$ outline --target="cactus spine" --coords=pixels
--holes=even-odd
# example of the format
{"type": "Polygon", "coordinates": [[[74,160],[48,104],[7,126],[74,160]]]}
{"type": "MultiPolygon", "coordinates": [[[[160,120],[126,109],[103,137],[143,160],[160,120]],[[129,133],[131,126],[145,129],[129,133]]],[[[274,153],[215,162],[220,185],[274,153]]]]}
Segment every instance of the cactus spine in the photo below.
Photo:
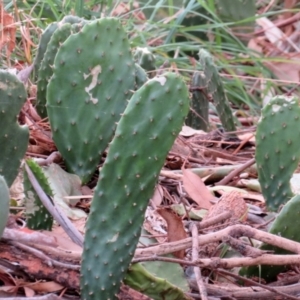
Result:
{"type": "Polygon", "coordinates": [[[1,207],[0,212],[0,238],[1,238],[3,233],[6,226],[7,221],[9,213],[9,205],[10,199],[9,194],[9,190],[4,177],[0,175],[0,203],[1,207]]]}
{"type": "Polygon", "coordinates": [[[81,270],[82,299],[115,299],[132,257],[138,241],[145,211],[166,156],[182,126],[189,107],[188,91],[183,81],[176,74],[169,73],[150,80],[137,91],[133,95],[119,123],[114,137],[110,145],[107,157],[99,178],[92,203],[89,218],[87,222],[81,270]]]}
{"type": "Polygon", "coordinates": [[[4,70],[0,70],[0,126],[1,130],[0,139],[0,147],[1,151],[0,164],[0,174],[5,177],[7,185],[10,186],[16,177],[21,163],[21,160],[24,156],[27,149],[29,134],[27,126],[20,126],[17,121],[17,117],[21,109],[27,98],[26,90],[22,82],[14,75],[4,70]]]}
{"type": "Polygon", "coordinates": [[[53,75],[47,88],[47,109],[55,144],[65,160],[68,169],[79,176],[85,184],[89,180],[96,168],[102,153],[113,135],[115,128],[115,123],[120,119],[120,115],[124,110],[134,88],[135,82],[135,67],[126,33],[117,19],[111,18],[105,18],[87,23],[79,33],[71,35],[61,46],[57,53],[54,64],[53,75]]]}

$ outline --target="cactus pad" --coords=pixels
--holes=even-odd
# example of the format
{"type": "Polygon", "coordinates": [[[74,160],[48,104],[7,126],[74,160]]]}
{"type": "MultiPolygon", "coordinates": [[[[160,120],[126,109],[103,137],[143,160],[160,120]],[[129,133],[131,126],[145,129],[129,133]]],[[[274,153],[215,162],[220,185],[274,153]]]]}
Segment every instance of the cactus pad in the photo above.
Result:
{"type": "MultiPolygon", "coordinates": [[[[38,230],[51,230],[53,223],[53,218],[41,201],[33,188],[29,179],[26,171],[24,171],[24,191],[26,196],[25,201],[26,210],[25,210],[27,221],[27,227],[31,229],[38,230]]],[[[32,160],[27,160],[27,164],[36,178],[45,193],[53,198],[53,194],[47,179],[41,167],[37,163],[32,160]]]]}
{"type": "Polygon", "coordinates": [[[132,258],[139,239],[145,211],[149,200],[152,195],[160,171],[164,163],[166,156],[181,128],[188,111],[189,106],[188,91],[186,86],[180,77],[172,73],[168,73],[150,80],[134,93],[117,127],[115,135],[109,147],[108,154],[100,175],[91,206],[90,214],[87,222],[81,270],[82,299],[115,299],[121,283],[132,258]]]}
{"type": "Polygon", "coordinates": [[[217,111],[222,124],[225,130],[229,132],[237,130],[234,123],[234,118],[228,101],[225,92],[222,80],[214,63],[210,54],[206,50],[202,49],[199,52],[200,63],[202,66],[207,83],[207,89],[213,101],[216,105],[217,111]]]}
{"type": "Polygon", "coordinates": [[[21,109],[27,98],[26,90],[22,82],[14,75],[4,70],[0,70],[0,126],[1,130],[0,139],[0,174],[4,176],[8,187],[12,184],[18,173],[22,158],[24,157],[27,148],[29,137],[29,132],[27,126],[20,126],[17,121],[17,117],[21,109]]]}
{"type": "Polygon", "coordinates": [[[104,18],[87,23],[80,32],[72,35],[62,44],[55,58],[53,74],[47,89],[47,110],[55,143],[66,163],[68,169],[79,176],[84,184],[90,179],[96,168],[102,154],[113,135],[116,122],[120,119],[120,115],[124,110],[134,88],[135,82],[135,67],[126,33],[117,19],[111,18],[104,18]]]}
{"type": "Polygon", "coordinates": [[[256,138],[256,159],[258,172],[258,176],[264,198],[269,209],[276,210],[282,204],[286,203],[293,195],[290,184],[290,180],[298,164],[300,155],[299,139],[300,137],[300,108],[297,99],[279,96],[268,103],[262,111],[262,117],[257,127],[256,138]]]}
{"type": "Polygon", "coordinates": [[[6,226],[7,221],[9,213],[9,202],[10,204],[9,190],[4,177],[0,175],[0,203],[1,207],[0,212],[0,238],[1,238],[3,233],[6,226]]]}
{"type": "Polygon", "coordinates": [[[37,103],[36,107],[39,114],[43,118],[47,117],[46,104],[46,97],[47,87],[53,73],[53,65],[55,57],[60,46],[73,32],[78,32],[81,27],[82,29],[83,23],[78,24],[62,23],[58,27],[53,34],[49,42],[38,72],[37,93],[37,103]]]}
{"type": "Polygon", "coordinates": [[[192,95],[191,108],[188,116],[186,122],[186,124],[196,129],[200,129],[204,131],[208,130],[209,121],[208,117],[209,113],[209,104],[207,88],[207,81],[204,74],[201,72],[195,72],[192,78],[191,89],[192,95]]]}

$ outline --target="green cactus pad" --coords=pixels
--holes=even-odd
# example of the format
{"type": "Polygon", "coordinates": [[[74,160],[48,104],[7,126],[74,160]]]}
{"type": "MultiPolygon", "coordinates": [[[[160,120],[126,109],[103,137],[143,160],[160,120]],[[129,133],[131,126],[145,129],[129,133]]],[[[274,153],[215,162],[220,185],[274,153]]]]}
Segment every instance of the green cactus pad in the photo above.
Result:
{"type": "MultiPolygon", "coordinates": [[[[154,300],[192,300],[189,296],[185,295],[184,291],[177,286],[172,284],[164,278],[160,278],[155,276],[144,268],[142,264],[132,264],[129,269],[124,279],[124,283],[148,296],[149,297],[154,300]]],[[[174,277],[182,272],[179,271],[177,274],[173,273],[174,277]]],[[[183,281],[186,279],[180,278],[180,274],[178,279],[183,281]]]]}
{"type": "Polygon", "coordinates": [[[47,26],[47,27],[44,31],[40,39],[39,45],[37,50],[37,54],[34,61],[34,67],[35,79],[39,78],[38,77],[38,71],[40,67],[42,61],[44,57],[44,55],[47,49],[48,44],[53,34],[58,27],[58,22],[54,22],[47,26]]]}
{"type": "MultiPolygon", "coordinates": [[[[26,208],[25,211],[27,222],[27,227],[31,229],[38,230],[51,230],[53,223],[53,218],[41,201],[33,188],[29,179],[26,171],[24,171],[24,181],[25,203],[26,208]]],[[[30,159],[26,161],[28,166],[31,170],[40,185],[45,193],[53,198],[53,194],[48,181],[41,167],[33,160],[30,159]]]]}
{"type": "Polygon", "coordinates": [[[294,196],[293,195],[290,184],[290,180],[298,164],[300,156],[300,149],[299,145],[300,133],[300,109],[297,98],[291,98],[280,96],[274,98],[262,111],[262,117],[257,127],[256,138],[256,160],[259,180],[261,187],[262,193],[266,201],[268,208],[272,210],[277,210],[280,205],[285,203],[294,196]]]}
{"type": "Polygon", "coordinates": [[[205,131],[209,130],[208,129],[209,121],[208,117],[209,113],[209,104],[207,86],[207,81],[204,74],[201,72],[194,72],[192,79],[191,88],[192,95],[191,108],[188,116],[186,122],[187,125],[193,128],[198,129],[205,131]]]}
{"type": "Polygon", "coordinates": [[[170,73],[151,79],[137,91],[133,95],[118,125],[114,138],[109,147],[108,154],[100,175],[91,206],[90,214],[87,222],[81,270],[82,299],[115,299],[138,242],[146,208],[149,200],[152,195],[160,171],[164,163],[166,156],[181,128],[189,108],[188,90],[181,78],[173,73],[170,73]]]}
{"type": "Polygon", "coordinates": [[[200,63],[202,66],[207,83],[207,89],[213,100],[216,105],[216,109],[222,124],[225,130],[229,132],[236,131],[236,127],[234,122],[234,118],[228,101],[225,92],[222,80],[214,63],[210,54],[206,50],[202,49],[199,52],[200,63]]]}
{"type": "Polygon", "coordinates": [[[9,205],[10,201],[9,190],[4,177],[0,175],[0,203],[1,207],[0,212],[0,238],[1,238],[3,233],[6,226],[7,221],[9,214],[9,205]]]}
{"type": "Polygon", "coordinates": [[[34,64],[34,68],[35,78],[37,81],[38,77],[38,73],[45,54],[47,50],[48,44],[52,36],[57,29],[63,24],[68,23],[73,24],[77,23],[84,22],[84,19],[77,17],[78,16],[67,15],[59,22],[54,22],[48,25],[46,29],[44,31],[41,37],[38,48],[36,58],[35,56],[34,64]]]}
{"type": "Polygon", "coordinates": [[[20,126],[17,121],[17,117],[24,103],[26,102],[27,96],[25,88],[22,82],[14,75],[4,70],[0,70],[0,126],[1,130],[0,139],[0,174],[5,177],[7,185],[10,186],[16,177],[22,160],[26,152],[29,138],[29,132],[27,126],[20,126]]]}
{"type": "Polygon", "coordinates": [[[113,18],[104,18],[87,23],[80,32],[72,35],[62,44],[56,56],[54,66],[54,73],[47,88],[47,110],[55,143],[66,163],[68,169],[79,176],[84,184],[90,179],[98,164],[102,154],[113,135],[116,126],[116,122],[120,119],[120,115],[124,110],[134,88],[135,82],[135,68],[127,35],[118,20],[113,18]]]}
{"type": "Polygon", "coordinates": [[[53,74],[53,66],[55,57],[60,46],[71,34],[79,31],[82,27],[84,23],[75,24],[71,25],[70,23],[59,23],[59,25],[53,34],[48,44],[46,52],[44,53],[44,57],[41,63],[38,71],[37,94],[37,103],[36,108],[40,116],[44,118],[47,117],[46,104],[46,97],[47,87],[50,80],[53,74]]]}
{"type": "MultiPolygon", "coordinates": [[[[300,195],[296,195],[289,201],[287,203],[279,213],[271,227],[269,232],[276,235],[295,241],[299,243],[300,241],[300,230],[299,232],[300,224],[300,195]]],[[[275,281],[278,274],[287,270],[289,266],[282,266],[262,265],[260,266],[251,266],[247,268],[241,268],[240,274],[244,276],[251,277],[255,276],[264,278],[268,282],[275,281]]],[[[274,254],[282,255],[283,254],[291,254],[291,253],[283,249],[267,244],[263,244],[260,248],[261,250],[270,251],[274,252],[274,254]]]]}

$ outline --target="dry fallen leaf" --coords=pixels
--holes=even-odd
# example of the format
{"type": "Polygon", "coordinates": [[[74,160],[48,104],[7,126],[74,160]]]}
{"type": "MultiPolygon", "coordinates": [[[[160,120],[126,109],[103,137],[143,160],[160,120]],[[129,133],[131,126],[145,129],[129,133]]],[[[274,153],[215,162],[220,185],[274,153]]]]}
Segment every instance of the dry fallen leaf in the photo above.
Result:
{"type": "MultiPolygon", "coordinates": [[[[178,241],[179,240],[187,238],[187,235],[185,231],[184,226],[182,222],[182,219],[169,208],[161,208],[156,211],[166,220],[167,224],[168,242],[178,241]]],[[[180,259],[184,259],[185,255],[185,251],[184,249],[173,253],[176,258],[180,259]]]]}
{"type": "Polygon", "coordinates": [[[183,175],[183,184],[186,191],[190,198],[196,202],[199,206],[200,208],[209,209],[212,205],[210,201],[215,199],[215,198],[210,192],[200,177],[191,171],[187,169],[183,169],[182,171],[183,175]]]}

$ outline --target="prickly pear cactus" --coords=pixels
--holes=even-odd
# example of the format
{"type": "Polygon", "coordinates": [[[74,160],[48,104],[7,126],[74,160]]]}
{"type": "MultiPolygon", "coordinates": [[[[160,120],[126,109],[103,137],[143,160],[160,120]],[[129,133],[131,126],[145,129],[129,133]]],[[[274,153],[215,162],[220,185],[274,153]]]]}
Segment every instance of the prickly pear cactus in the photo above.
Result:
{"type": "Polygon", "coordinates": [[[37,54],[34,61],[34,71],[36,79],[38,78],[38,71],[40,67],[42,61],[44,57],[44,55],[47,49],[48,44],[53,34],[58,27],[58,22],[54,22],[54,23],[49,24],[44,31],[40,39],[39,45],[37,50],[37,54]]]}
{"type": "MultiPolygon", "coordinates": [[[[299,230],[300,224],[300,195],[296,195],[289,201],[287,203],[280,212],[273,223],[269,232],[276,235],[298,242],[300,242],[300,234],[299,230]]],[[[242,268],[240,272],[241,275],[245,275],[248,277],[256,276],[256,277],[260,276],[268,282],[274,281],[279,273],[286,271],[288,267],[280,266],[265,265],[261,265],[259,270],[259,266],[253,266],[246,268],[242,268]]],[[[262,244],[260,248],[262,250],[270,251],[275,254],[290,254],[289,252],[283,249],[270,245],[266,244],[262,244]]]]}
{"type": "Polygon", "coordinates": [[[0,175],[0,203],[1,207],[0,212],[0,238],[1,238],[5,228],[7,221],[9,213],[9,203],[10,201],[9,190],[4,177],[0,175]]]}
{"type": "Polygon", "coordinates": [[[109,147],[107,158],[101,172],[92,203],[89,218],[87,222],[81,270],[81,276],[82,299],[115,299],[122,280],[133,256],[139,238],[145,210],[152,194],[160,171],[164,163],[166,156],[181,128],[189,108],[188,90],[181,78],[171,72],[151,79],[137,91],[133,95],[119,123],[114,137],[109,147]]]}
{"type": "Polygon", "coordinates": [[[74,24],[83,22],[85,21],[81,18],[77,17],[78,16],[66,15],[60,22],[56,22],[49,24],[42,34],[39,44],[36,57],[35,56],[34,65],[34,71],[36,79],[38,79],[38,70],[40,69],[41,63],[47,50],[48,44],[52,36],[57,29],[62,25],[67,23],[74,24]]]}
{"type": "Polygon", "coordinates": [[[223,84],[217,69],[213,61],[211,56],[206,50],[202,49],[199,52],[200,62],[203,68],[204,74],[207,81],[207,89],[213,100],[216,105],[217,111],[222,124],[225,130],[229,132],[232,131],[236,131],[236,127],[234,123],[234,118],[228,101],[226,97],[223,84]]]}
{"type": "Polygon", "coordinates": [[[0,174],[5,177],[7,185],[10,186],[16,177],[21,163],[21,160],[24,156],[27,148],[29,137],[29,132],[27,126],[20,126],[17,121],[17,117],[21,109],[27,98],[26,90],[22,82],[14,75],[4,70],[0,70],[0,126],[1,130],[0,139],[0,174]]]}
{"type": "Polygon", "coordinates": [[[273,210],[277,210],[280,205],[285,203],[294,196],[293,195],[290,184],[290,180],[298,164],[300,156],[299,138],[300,136],[300,109],[297,98],[290,98],[282,96],[277,96],[262,109],[262,117],[257,127],[256,138],[256,152],[255,156],[256,160],[259,180],[264,198],[269,209],[273,210]]]}
{"type": "Polygon", "coordinates": [[[156,69],[155,64],[155,57],[151,51],[146,47],[137,47],[134,52],[134,58],[137,64],[141,66],[144,70],[149,71],[153,71],[156,69]]]}
{"type": "Polygon", "coordinates": [[[113,18],[104,18],[87,23],[80,32],[72,35],[62,44],[55,58],[53,74],[47,89],[47,110],[55,143],[66,163],[68,169],[79,176],[84,184],[89,180],[96,168],[102,153],[113,136],[116,122],[120,119],[120,115],[124,110],[134,88],[135,82],[135,68],[127,35],[118,20],[113,18]]]}
{"type": "Polygon", "coordinates": [[[191,128],[199,129],[204,131],[208,131],[209,119],[208,120],[209,110],[209,101],[207,97],[208,96],[207,85],[208,84],[204,74],[201,72],[195,72],[193,75],[190,90],[191,88],[192,95],[191,108],[188,116],[186,122],[187,125],[193,127],[191,128]]]}
{"type": "Polygon", "coordinates": [[[40,116],[44,118],[47,117],[46,104],[46,93],[48,84],[53,73],[53,68],[54,60],[58,50],[61,45],[72,33],[76,33],[82,28],[84,23],[76,23],[72,25],[69,23],[60,23],[56,30],[54,32],[49,42],[48,43],[47,48],[42,61],[40,67],[38,71],[37,94],[37,103],[36,108],[40,116]]]}
{"type": "MultiPolygon", "coordinates": [[[[25,203],[25,211],[27,222],[27,227],[31,229],[38,230],[51,230],[53,223],[53,218],[41,201],[33,188],[29,179],[26,171],[24,171],[24,181],[25,203]]],[[[39,165],[33,160],[29,159],[26,162],[42,188],[47,195],[54,197],[48,181],[44,173],[39,165]]]]}

